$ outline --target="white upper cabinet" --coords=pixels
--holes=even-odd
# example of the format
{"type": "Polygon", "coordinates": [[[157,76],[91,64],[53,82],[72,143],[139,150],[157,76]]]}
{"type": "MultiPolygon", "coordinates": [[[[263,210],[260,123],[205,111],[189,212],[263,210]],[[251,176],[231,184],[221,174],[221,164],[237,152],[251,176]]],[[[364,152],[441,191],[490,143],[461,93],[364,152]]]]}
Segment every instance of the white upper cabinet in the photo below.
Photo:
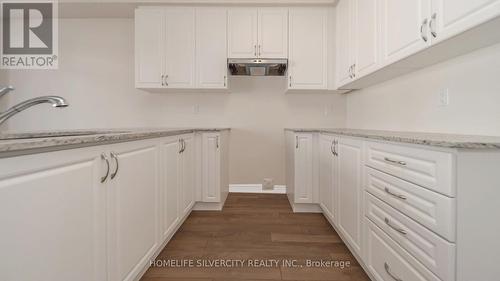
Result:
{"type": "Polygon", "coordinates": [[[228,47],[228,56],[231,58],[286,58],[288,53],[288,9],[284,8],[231,8],[228,13],[228,36],[229,40],[228,47]]]}
{"type": "Polygon", "coordinates": [[[258,13],[256,8],[233,8],[228,10],[228,58],[256,58],[257,54],[258,28],[257,24],[258,20],[258,13]]]}
{"type": "Polygon", "coordinates": [[[153,9],[137,9],[135,12],[135,58],[136,70],[135,75],[137,88],[154,88],[161,87],[163,82],[162,78],[164,67],[163,61],[164,53],[163,47],[164,39],[164,15],[163,10],[153,9]]]}
{"type": "Polygon", "coordinates": [[[382,53],[382,59],[386,65],[396,62],[430,46],[431,42],[428,32],[429,17],[431,6],[431,0],[413,0],[409,1],[391,0],[381,0],[381,31],[382,53]]]}
{"type": "Polygon", "coordinates": [[[433,0],[433,10],[429,25],[432,37],[434,42],[442,41],[487,21],[492,19],[500,14],[500,0],[495,0],[433,0]]]}
{"type": "Polygon", "coordinates": [[[354,62],[353,51],[353,39],[354,35],[352,31],[353,27],[352,12],[351,8],[353,1],[349,0],[340,0],[336,8],[336,30],[337,41],[336,70],[337,86],[340,88],[354,79],[353,74],[353,66],[354,62]]]}
{"type": "Polygon", "coordinates": [[[356,0],[351,3],[353,7],[352,11],[353,15],[353,27],[354,33],[352,34],[354,53],[354,78],[364,76],[376,70],[379,66],[379,26],[380,28],[378,8],[380,0],[356,0]]]}
{"type": "Polygon", "coordinates": [[[224,8],[196,8],[196,72],[197,88],[208,88],[223,89],[227,88],[227,19],[227,10],[224,8]]]}
{"type": "Polygon", "coordinates": [[[289,78],[288,89],[327,89],[328,85],[328,46],[328,10],[324,8],[305,8],[291,8],[289,12],[289,78]]]}
{"type": "Polygon", "coordinates": [[[165,10],[165,59],[164,86],[168,88],[193,88],[195,84],[195,13],[193,8],[169,8],[165,10]]]}
{"type": "Polygon", "coordinates": [[[261,58],[288,58],[288,8],[263,8],[258,10],[258,56],[261,58]]]}

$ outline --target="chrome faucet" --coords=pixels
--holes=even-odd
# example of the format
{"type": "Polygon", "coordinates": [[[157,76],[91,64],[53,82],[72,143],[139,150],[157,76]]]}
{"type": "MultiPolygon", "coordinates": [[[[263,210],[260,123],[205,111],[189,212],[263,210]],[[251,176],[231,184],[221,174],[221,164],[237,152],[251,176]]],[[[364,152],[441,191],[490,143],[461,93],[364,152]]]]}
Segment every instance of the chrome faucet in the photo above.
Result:
{"type": "MultiPolygon", "coordinates": [[[[0,126],[8,119],[18,113],[38,104],[47,103],[51,104],[55,108],[65,108],[69,105],[64,98],[57,96],[43,96],[27,100],[16,105],[12,107],[4,112],[0,112],[0,126]]],[[[7,93],[2,93],[2,89],[0,89],[0,97],[7,93]]],[[[13,90],[7,90],[7,92],[13,90]]],[[[6,87],[5,89],[10,87],[6,87]]]]}

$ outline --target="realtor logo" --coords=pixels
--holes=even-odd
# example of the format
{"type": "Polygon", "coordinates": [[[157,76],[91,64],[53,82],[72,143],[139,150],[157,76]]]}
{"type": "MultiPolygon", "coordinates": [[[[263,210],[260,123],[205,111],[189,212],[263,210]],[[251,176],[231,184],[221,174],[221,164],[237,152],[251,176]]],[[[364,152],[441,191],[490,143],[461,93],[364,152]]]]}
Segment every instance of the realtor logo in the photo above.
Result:
{"type": "Polygon", "coordinates": [[[57,4],[53,1],[19,1],[7,1],[1,2],[2,30],[2,36],[0,66],[5,69],[55,69],[58,67],[57,58],[57,4]]]}

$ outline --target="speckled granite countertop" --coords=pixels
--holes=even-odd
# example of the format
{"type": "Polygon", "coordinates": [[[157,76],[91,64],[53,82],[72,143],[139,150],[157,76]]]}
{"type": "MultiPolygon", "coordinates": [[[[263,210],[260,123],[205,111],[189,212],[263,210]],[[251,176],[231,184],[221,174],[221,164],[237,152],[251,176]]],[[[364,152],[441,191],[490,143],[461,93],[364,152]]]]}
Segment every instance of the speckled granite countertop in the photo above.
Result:
{"type": "Polygon", "coordinates": [[[178,135],[196,132],[208,131],[216,131],[231,130],[228,128],[136,128],[132,129],[107,129],[85,130],[42,132],[10,133],[0,133],[0,158],[29,154],[35,152],[68,149],[77,147],[94,146],[112,143],[116,143],[178,135]]]}
{"type": "Polygon", "coordinates": [[[491,136],[469,135],[442,134],[438,133],[412,132],[368,130],[355,129],[337,128],[287,128],[286,130],[297,132],[317,132],[335,134],[370,139],[413,144],[447,148],[466,149],[500,149],[500,137],[491,136]]]}

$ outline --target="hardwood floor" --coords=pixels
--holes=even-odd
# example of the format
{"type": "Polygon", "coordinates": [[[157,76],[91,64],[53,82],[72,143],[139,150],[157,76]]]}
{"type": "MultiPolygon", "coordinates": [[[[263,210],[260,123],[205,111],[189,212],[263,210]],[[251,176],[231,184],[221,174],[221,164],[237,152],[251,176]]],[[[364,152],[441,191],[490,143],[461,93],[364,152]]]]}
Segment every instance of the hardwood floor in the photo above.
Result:
{"type": "Polygon", "coordinates": [[[285,195],[263,194],[230,194],[222,212],[193,212],[157,258],[158,265],[150,268],[140,281],[207,281],[252,280],[320,280],[343,281],[369,281],[369,279],[337,234],[321,214],[294,214],[285,195]],[[337,261],[350,262],[350,266],[341,268],[338,264],[307,266],[308,260],[317,261],[337,261]],[[225,261],[227,266],[211,266],[210,262],[214,263],[225,261]]]}

